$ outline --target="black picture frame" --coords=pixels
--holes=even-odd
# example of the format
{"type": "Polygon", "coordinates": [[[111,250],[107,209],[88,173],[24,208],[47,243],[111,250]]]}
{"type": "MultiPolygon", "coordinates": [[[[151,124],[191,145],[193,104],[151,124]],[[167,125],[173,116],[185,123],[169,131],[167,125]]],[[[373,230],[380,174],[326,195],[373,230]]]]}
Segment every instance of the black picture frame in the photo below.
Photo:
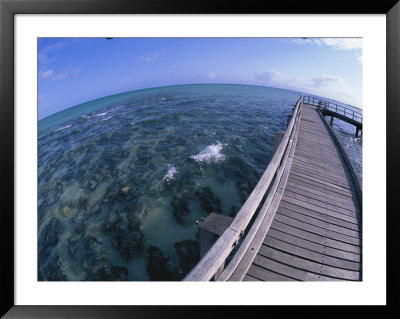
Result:
{"type": "Polygon", "coordinates": [[[238,316],[246,316],[256,308],[260,311],[260,307],[236,307],[214,306],[179,306],[179,301],[173,306],[16,306],[14,300],[14,172],[14,14],[130,14],[228,14],[232,13],[261,14],[385,14],[387,21],[387,70],[386,131],[387,137],[386,170],[387,182],[386,212],[387,222],[387,305],[372,307],[348,307],[344,306],[311,308],[305,306],[279,307],[269,307],[268,316],[274,315],[285,316],[289,313],[298,316],[316,314],[316,311],[327,312],[331,315],[348,317],[360,315],[360,311],[381,317],[399,316],[396,289],[400,279],[396,276],[395,251],[396,236],[395,231],[398,208],[396,204],[396,182],[399,176],[397,165],[400,161],[398,144],[400,112],[399,50],[400,46],[400,3],[396,0],[327,0],[323,1],[309,0],[262,2],[249,0],[240,3],[224,1],[140,0],[0,0],[0,126],[1,153],[0,158],[0,180],[3,186],[1,194],[1,222],[2,228],[0,232],[2,247],[1,254],[0,271],[1,303],[0,314],[6,318],[140,318],[176,317],[195,318],[214,316],[224,316],[231,312],[238,316]]]}

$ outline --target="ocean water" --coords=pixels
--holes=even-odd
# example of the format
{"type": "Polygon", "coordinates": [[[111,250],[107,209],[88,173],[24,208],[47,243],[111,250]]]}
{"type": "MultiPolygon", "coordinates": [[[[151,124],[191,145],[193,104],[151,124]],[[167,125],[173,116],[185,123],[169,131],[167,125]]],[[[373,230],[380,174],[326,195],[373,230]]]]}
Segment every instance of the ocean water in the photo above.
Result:
{"type": "MultiPolygon", "coordinates": [[[[193,267],[199,259],[196,222],[214,212],[234,217],[267,167],[272,157],[275,131],[286,129],[286,118],[302,93],[281,89],[241,85],[182,85],[128,92],[85,103],[58,113],[39,121],[38,150],[38,280],[98,281],[117,280],[142,281],[181,280],[193,267]]],[[[336,119],[334,126],[354,162],[362,166],[361,138],[354,140],[354,128],[336,119]]]]}

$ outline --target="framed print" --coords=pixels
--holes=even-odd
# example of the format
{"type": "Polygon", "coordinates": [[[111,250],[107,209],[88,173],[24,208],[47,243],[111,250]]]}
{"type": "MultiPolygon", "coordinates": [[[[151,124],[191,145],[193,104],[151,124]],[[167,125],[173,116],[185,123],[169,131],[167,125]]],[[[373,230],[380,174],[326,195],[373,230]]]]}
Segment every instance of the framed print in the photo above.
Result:
{"type": "Polygon", "coordinates": [[[395,190],[399,105],[399,24],[400,6],[398,2],[352,1],[345,6],[331,0],[317,5],[313,1],[236,5],[175,1],[0,1],[1,34],[0,119],[2,154],[2,242],[2,316],[9,317],[149,317],[170,316],[195,317],[249,311],[248,306],[273,306],[274,311],[300,314],[311,311],[306,306],[326,306],[338,315],[359,312],[359,308],[342,307],[374,305],[383,316],[395,313],[393,269],[395,190]]]}

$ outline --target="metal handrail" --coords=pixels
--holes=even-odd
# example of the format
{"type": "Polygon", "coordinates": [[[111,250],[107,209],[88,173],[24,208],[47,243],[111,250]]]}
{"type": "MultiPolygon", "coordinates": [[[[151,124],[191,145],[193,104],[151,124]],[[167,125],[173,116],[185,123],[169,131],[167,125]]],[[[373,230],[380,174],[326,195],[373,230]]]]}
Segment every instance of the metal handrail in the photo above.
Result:
{"type": "Polygon", "coordinates": [[[362,124],[362,113],[356,111],[334,103],[324,100],[310,96],[303,96],[303,103],[315,106],[323,110],[327,110],[340,114],[361,124],[362,124]]]}
{"type": "Polygon", "coordinates": [[[301,96],[297,102],[290,122],[283,138],[271,161],[266,170],[248,198],[228,228],[222,234],[210,249],[184,279],[184,281],[209,281],[225,262],[226,259],[237,244],[239,240],[243,235],[254,215],[262,200],[266,195],[271,183],[274,181],[285,155],[289,148],[289,142],[294,132],[294,127],[296,122],[299,118],[300,111],[299,110],[303,96],[301,96]]]}

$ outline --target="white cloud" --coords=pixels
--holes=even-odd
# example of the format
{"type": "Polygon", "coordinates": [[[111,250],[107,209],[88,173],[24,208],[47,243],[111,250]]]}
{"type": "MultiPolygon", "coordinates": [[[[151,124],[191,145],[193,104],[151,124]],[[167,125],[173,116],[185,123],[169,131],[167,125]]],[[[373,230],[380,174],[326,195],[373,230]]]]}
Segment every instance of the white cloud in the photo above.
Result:
{"type": "Polygon", "coordinates": [[[310,39],[306,38],[297,38],[299,39],[295,39],[289,40],[289,43],[292,43],[300,45],[307,44],[311,44],[314,42],[310,39]]]}
{"type": "Polygon", "coordinates": [[[49,70],[42,69],[39,73],[39,80],[63,80],[67,78],[71,75],[74,77],[78,75],[81,71],[81,68],[69,67],[63,70],[65,71],[58,74],[55,73],[53,69],[47,69],[49,70]]]}
{"type": "Polygon", "coordinates": [[[321,75],[321,76],[311,79],[311,82],[313,86],[317,87],[337,85],[345,85],[345,80],[342,78],[337,76],[331,75],[321,75]]]}
{"type": "Polygon", "coordinates": [[[50,53],[53,51],[55,51],[65,46],[65,43],[63,42],[57,42],[57,43],[47,46],[42,49],[38,52],[38,59],[39,63],[44,64],[48,64],[52,62],[57,58],[54,57],[49,57],[49,53],[50,53]]]}
{"type": "Polygon", "coordinates": [[[362,65],[363,61],[363,56],[361,55],[357,57],[357,59],[362,65]]]}
{"type": "Polygon", "coordinates": [[[66,72],[62,72],[64,73],[60,73],[59,75],[52,77],[52,80],[62,80],[68,77],[68,73],[66,72]]]}
{"type": "Polygon", "coordinates": [[[40,80],[44,80],[48,78],[54,73],[53,69],[47,69],[49,70],[45,70],[39,71],[39,78],[40,80]]]}
{"type": "Polygon", "coordinates": [[[360,38],[323,38],[319,39],[314,40],[317,44],[322,46],[323,45],[329,46],[337,50],[344,50],[348,51],[349,50],[362,49],[362,39],[360,38]]]}
{"type": "Polygon", "coordinates": [[[264,72],[258,72],[254,74],[254,78],[257,80],[264,82],[269,82],[274,78],[275,74],[275,72],[271,71],[266,71],[264,72]]]}
{"type": "Polygon", "coordinates": [[[332,89],[333,88],[341,88],[346,85],[346,81],[341,77],[333,75],[326,75],[324,74],[314,78],[310,79],[304,79],[291,76],[287,75],[275,70],[269,70],[262,72],[253,74],[253,78],[258,82],[267,85],[284,87],[288,87],[294,89],[301,89],[313,87],[316,88],[332,89]]]}
{"type": "Polygon", "coordinates": [[[251,78],[246,82],[251,82],[255,84],[287,89],[302,92],[306,94],[315,94],[324,97],[334,99],[341,102],[360,107],[362,103],[361,97],[361,93],[348,86],[343,78],[339,76],[325,74],[312,78],[306,78],[290,76],[290,75],[282,73],[276,70],[268,70],[264,72],[253,73],[251,78]]]}
{"type": "Polygon", "coordinates": [[[64,47],[67,44],[64,42],[58,42],[51,45],[45,47],[41,49],[38,53],[38,60],[40,69],[38,73],[38,77],[40,81],[45,80],[62,80],[67,78],[71,75],[74,76],[78,75],[81,71],[81,69],[76,67],[70,67],[64,68],[63,72],[56,74],[53,68],[49,69],[47,65],[51,63],[57,59],[51,56],[54,52],[64,47]]]}
{"type": "Polygon", "coordinates": [[[329,46],[337,50],[343,50],[347,51],[352,50],[362,49],[362,38],[298,38],[289,40],[289,43],[291,43],[299,45],[310,44],[310,45],[314,44],[320,47],[325,46],[329,46]]]}
{"type": "Polygon", "coordinates": [[[149,62],[157,58],[166,52],[164,51],[166,50],[162,50],[162,51],[157,52],[147,55],[139,56],[138,58],[139,60],[143,60],[145,62],[149,62]]]}
{"type": "Polygon", "coordinates": [[[295,81],[296,81],[296,79],[280,72],[275,70],[266,70],[268,71],[254,73],[254,79],[268,85],[277,84],[282,84],[291,83],[295,81]]]}

